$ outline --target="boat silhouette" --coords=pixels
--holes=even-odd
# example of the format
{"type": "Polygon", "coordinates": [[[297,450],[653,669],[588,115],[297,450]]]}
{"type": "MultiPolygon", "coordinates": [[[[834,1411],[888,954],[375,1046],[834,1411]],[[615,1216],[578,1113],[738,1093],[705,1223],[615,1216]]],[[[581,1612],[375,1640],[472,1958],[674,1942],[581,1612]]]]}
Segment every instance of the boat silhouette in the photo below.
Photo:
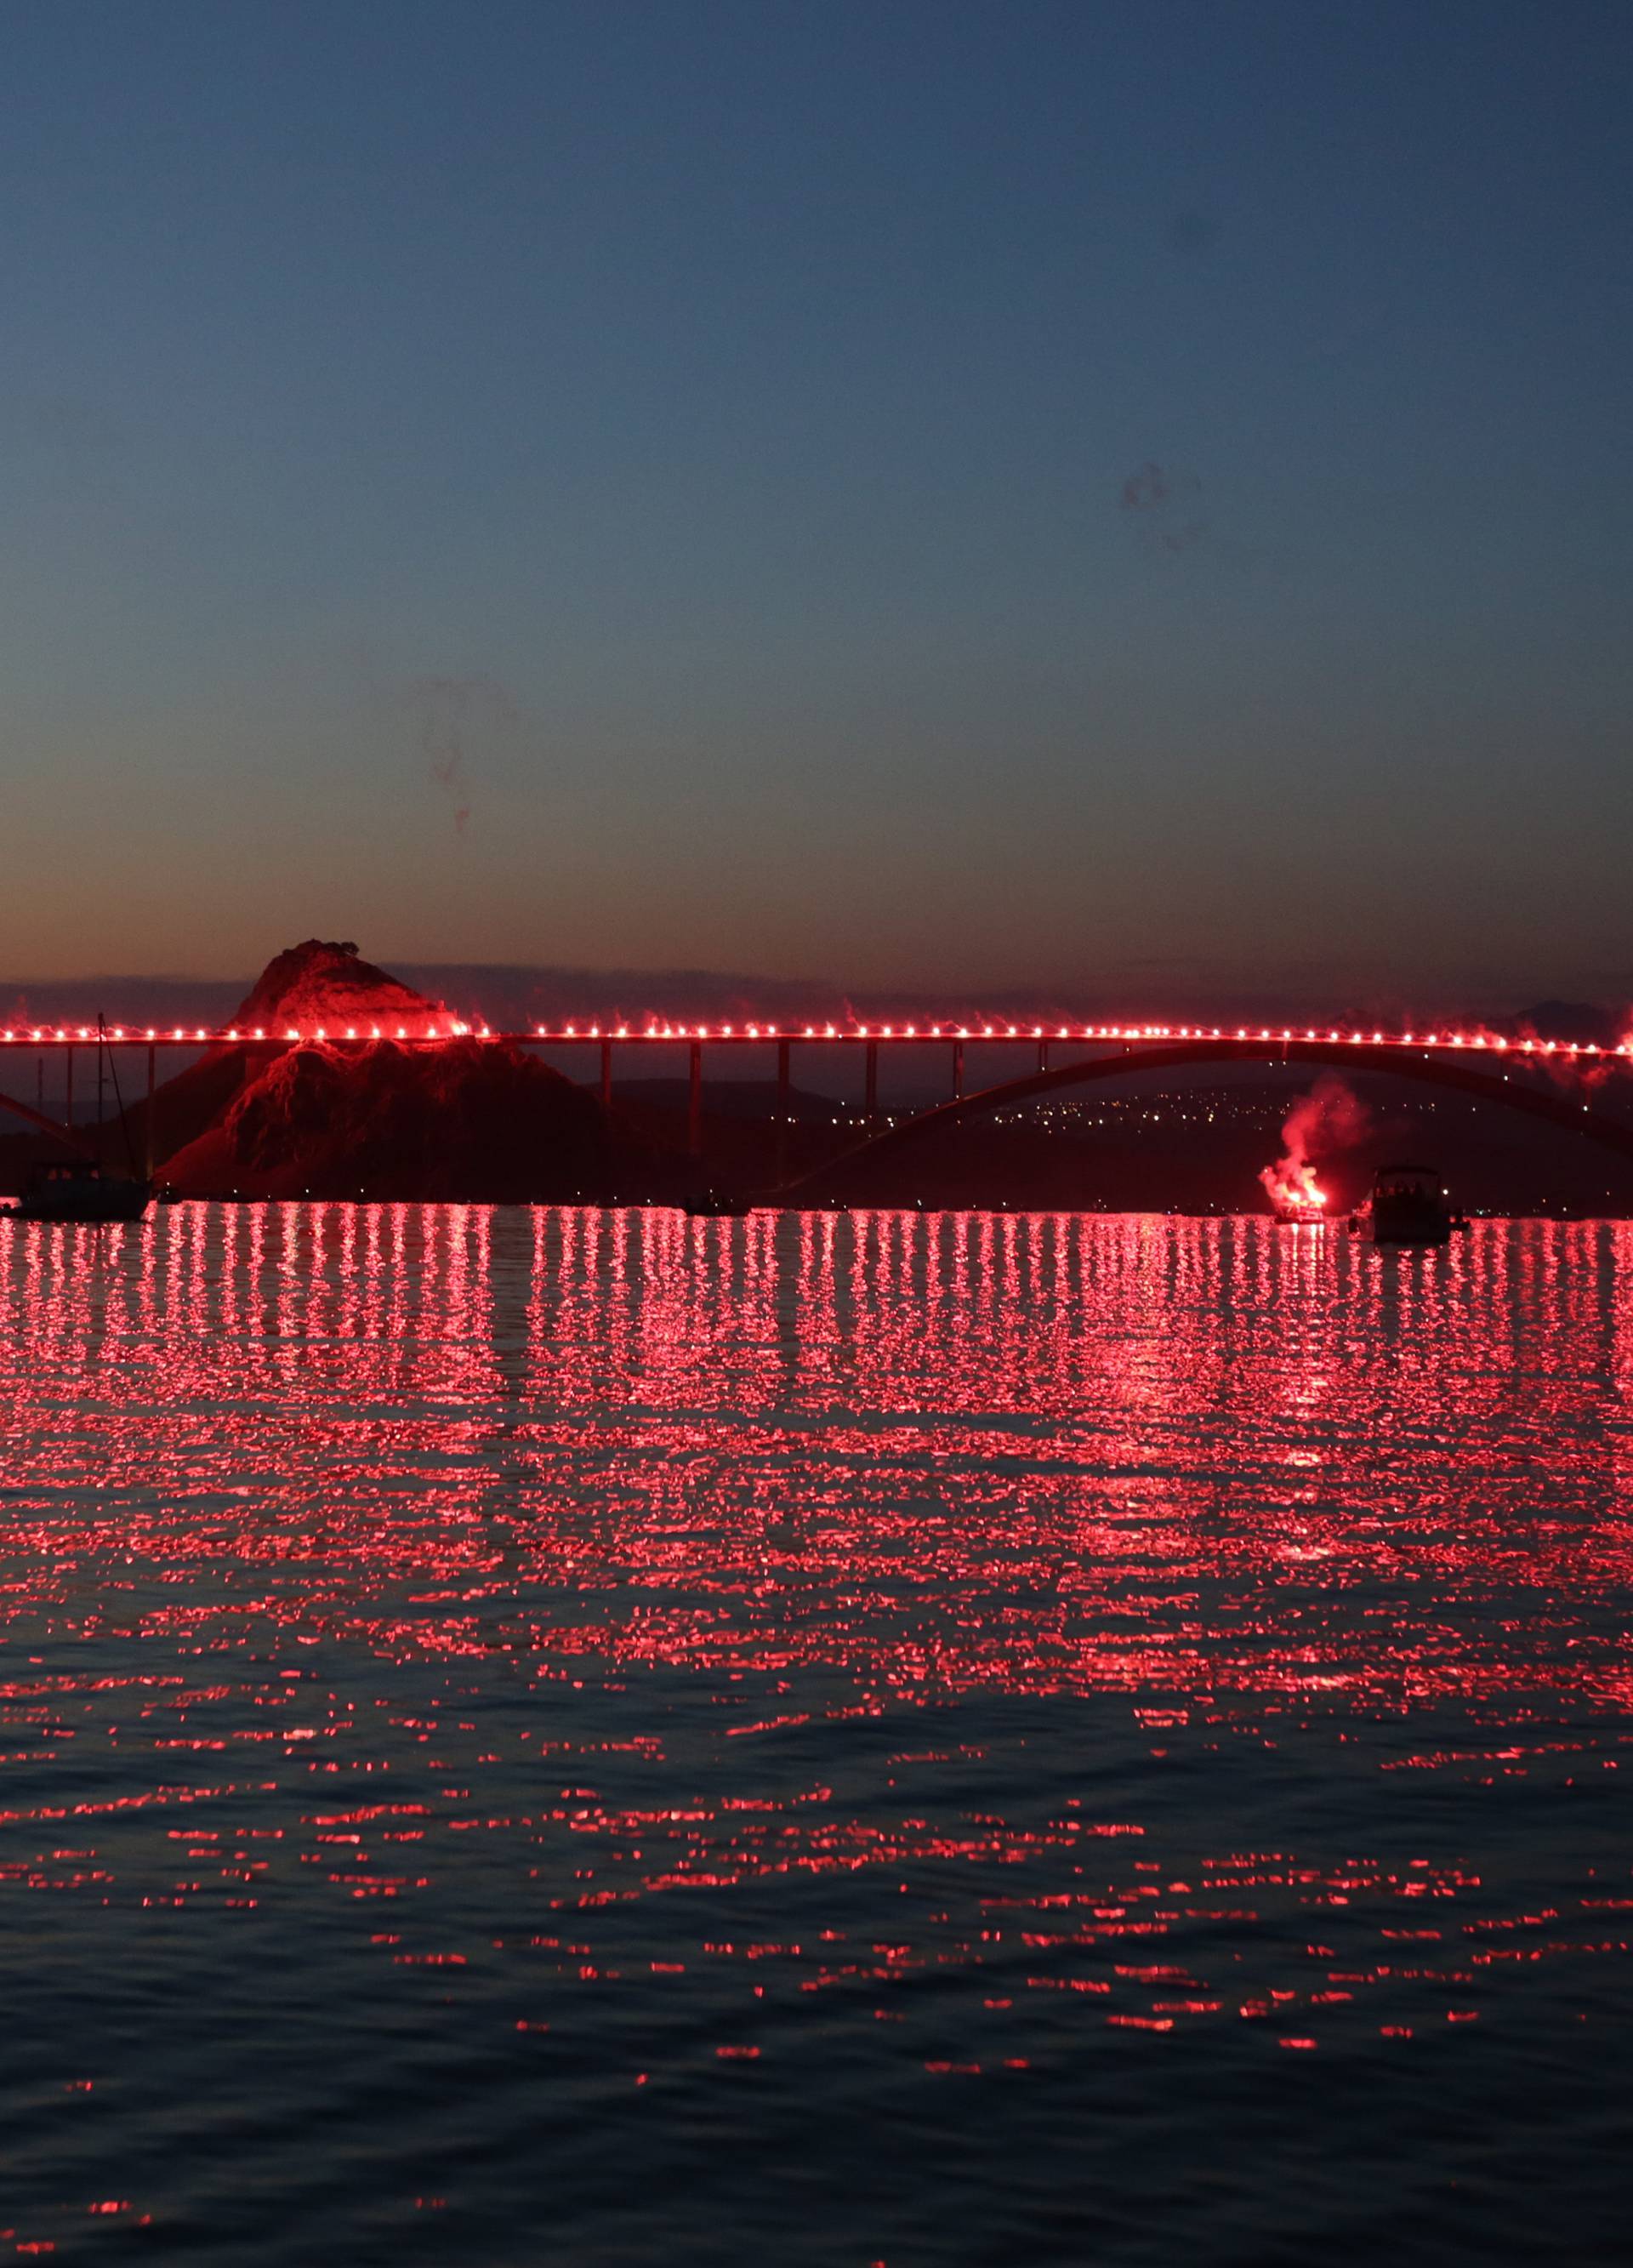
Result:
{"type": "Polygon", "coordinates": [[[1371,1194],[1351,1218],[1352,1231],[1375,1243],[1425,1246],[1443,1245],[1465,1222],[1449,1204],[1442,1177],[1437,1169],[1419,1165],[1396,1164],[1379,1168],[1371,1194]]]}
{"type": "Polygon", "coordinates": [[[97,1028],[97,1071],[98,1107],[95,1156],[45,1161],[33,1166],[16,1204],[3,1210],[7,1217],[27,1221],[70,1223],[133,1222],[143,1217],[153,1197],[151,1181],[137,1174],[115,1068],[104,1043],[105,1020],[99,1014],[97,1028]],[[130,1166],[128,1174],[109,1173],[103,1164],[105,1068],[111,1071],[121,1126],[130,1166]]]}

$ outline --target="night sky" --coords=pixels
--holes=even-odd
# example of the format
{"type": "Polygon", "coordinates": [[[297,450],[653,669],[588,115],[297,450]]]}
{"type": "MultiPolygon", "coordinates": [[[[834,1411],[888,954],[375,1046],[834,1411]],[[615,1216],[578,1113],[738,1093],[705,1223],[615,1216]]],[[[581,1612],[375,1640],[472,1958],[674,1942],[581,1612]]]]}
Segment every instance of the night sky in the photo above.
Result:
{"type": "Polygon", "coordinates": [[[714,968],[934,992],[1023,984],[1197,1010],[1244,987],[1311,1002],[1633,997],[1629,887],[1633,9],[1590,0],[1203,0],[528,4],[77,4],[7,10],[0,167],[0,976],[247,972],[307,933],[356,938],[378,960],[714,968]]]}

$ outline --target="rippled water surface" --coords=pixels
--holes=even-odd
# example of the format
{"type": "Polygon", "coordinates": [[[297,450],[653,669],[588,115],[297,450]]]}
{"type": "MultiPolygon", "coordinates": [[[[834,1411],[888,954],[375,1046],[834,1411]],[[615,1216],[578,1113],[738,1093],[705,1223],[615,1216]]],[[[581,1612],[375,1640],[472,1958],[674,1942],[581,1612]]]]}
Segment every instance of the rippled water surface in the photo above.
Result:
{"type": "Polygon", "coordinates": [[[1595,2260],[1622,2257],[1633,1888],[1629,1387],[1633,1381],[1633,1228],[1480,1224],[1443,1254],[1381,1254],[1328,1233],[1143,1218],[813,1215],[696,1222],[660,1211],[195,1206],[121,1231],[0,1226],[0,1956],[4,1961],[0,2251],[224,2263],[917,2264],[1595,2260]]]}

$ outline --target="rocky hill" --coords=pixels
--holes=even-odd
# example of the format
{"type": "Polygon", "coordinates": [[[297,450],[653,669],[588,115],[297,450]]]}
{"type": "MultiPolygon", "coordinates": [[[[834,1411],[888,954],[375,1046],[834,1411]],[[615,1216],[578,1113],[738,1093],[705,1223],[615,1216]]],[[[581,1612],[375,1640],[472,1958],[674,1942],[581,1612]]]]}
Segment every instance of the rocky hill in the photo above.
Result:
{"type": "MultiPolygon", "coordinates": [[[[263,1049],[226,1044],[165,1084],[154,1097],[154,1148],[159,1178],[181,1195],[487,1201],[562,1200],[607,1195],[631,1163],[592,1096],[519,1049],[466,1037],[426,1049],[385,1040],[366,1047],[308,1039],[269,1057],[263,1049]]],[[[311,939],[276,956],[231,1019],[239,1030],[418,1028],[446,1014],[445,1007],[359,957],[354,945],[311,939]]]]}

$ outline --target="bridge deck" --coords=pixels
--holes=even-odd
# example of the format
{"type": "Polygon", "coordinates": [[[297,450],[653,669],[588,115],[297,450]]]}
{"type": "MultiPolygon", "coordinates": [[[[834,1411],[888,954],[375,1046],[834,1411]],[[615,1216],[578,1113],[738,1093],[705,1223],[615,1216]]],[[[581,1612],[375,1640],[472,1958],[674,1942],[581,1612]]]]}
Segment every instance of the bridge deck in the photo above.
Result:
{"type": "Polygon", "coordinates": [[[732,1047],[805,1044],[916,1047],[975,1044],[1044,1046],[1062,1043],[1146,1049],[1205,1041],[1225,1053],[1306,1044],[1546,1059],[1633,1061],[1633,1035],[1613,1045],[1550,1041],[1464,1028],[1386,1031],[1353,1026],[1240,1026],[1002,1023],[693,1023],[658,1020],[635,1024],[577,1020],[505,1031],[465,1021],[244,1028],[111,1024],[99,1031],[96,1022],[0,1027],[0,1049],[34,1049],[102,1043],[120,1047],[210,1048],[225,1046],[277,1049],[296,1044],[394,1044],[432,1047],[466,1039],[526,1046],[707,1044],[732,1047]]]}

